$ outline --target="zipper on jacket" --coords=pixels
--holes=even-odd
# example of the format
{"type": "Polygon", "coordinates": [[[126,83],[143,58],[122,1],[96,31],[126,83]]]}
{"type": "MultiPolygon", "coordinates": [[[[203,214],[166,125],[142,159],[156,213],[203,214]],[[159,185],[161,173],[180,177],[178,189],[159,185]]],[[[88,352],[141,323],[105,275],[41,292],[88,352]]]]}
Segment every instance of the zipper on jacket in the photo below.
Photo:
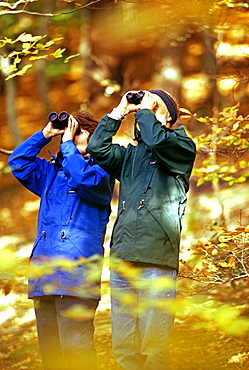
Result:
{"type": "Polygon", "coordinates": [[[143,199],[141,200],[140,201],[140,205],[139,203],[138,209],[140,209],[144,207],[144,199],[143,199]]]}
{"type": "Polygon", "coordinates": [[[61,239],[66,239],[65,230],[62,230],[61,235],[61,239]]]}
{"type": "Polygon", "coordinates": [[[131,178],[133,178],[134,172],[135,162],[137,154],[138,146],[137,144],[135,151],[132,164],[131,178]]]}
{"type": "Polygon", "coordinates": [[[122,203],[122,208],[125,212],[126,208],[126,205],[124,200],[122,203]]]}

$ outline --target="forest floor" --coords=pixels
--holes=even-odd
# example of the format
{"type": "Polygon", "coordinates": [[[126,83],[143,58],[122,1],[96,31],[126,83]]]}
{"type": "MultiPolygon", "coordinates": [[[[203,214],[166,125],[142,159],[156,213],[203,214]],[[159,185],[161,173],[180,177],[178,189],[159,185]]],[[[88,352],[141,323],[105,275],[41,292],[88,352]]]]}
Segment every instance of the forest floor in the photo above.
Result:
{"type": "MultiPolygon", "coordinates": [[[[190,317],[186,319],[182,320],[176,317],[170,352],[170,370],[220,370],[225,369],[230,370],[245,370],[249,369],[249,361],[244,359],[243,354],[249,354],[249,338],[238,338],[228,336],[221,332],[214,330],[198,329],[194,329],[195,319],[190,317]],[[231,362],[232,356],[236,356],[237,362],[231,362]]],[[[41,360],[39,354],[35,323],[33,311],[31,303],[27,308],[26,316],[31,318],[31,320],[19,320],[16,318],[6,320],[1,326],[0,367],[1,370],[14,370],[18,369],[35,370],[42,370],[41,360]]],[[[108,289],[108,285],[98,309],[95,320],[95,343],[97,351],[99,369],[112,370],[116,369],[112,355],[111,342],[110,307],[108,289]]],[[[108,281],[103,283],[109,285],[108,281]]]]}
{"type": "MultiPolygon", "coordinates": [[[[197,319],[192,316],[182,318],[176,316],[170,351],[170,370],[249,370],[249,336],[243,337],[237,337],[229,336],[215,329],[197,328],[195,324],[197,319]]],[[[34,314],[32,304],[26,297],[26,293],[21,296],[15,296],[12,292],[6,296],[0,294],[0,331],[1,335],[0,350],[0,370],[43,370],[39,353],[34,314]]],[[[15,236],[24,235],[24,239],[29,241],[24,248],[28,256],[31,249],[31,241],[35,234],[34,214],[36,210],[37,202],[36,198],[31,197],[16,184],[9,187],[8,192],[2,191],[1,204],[3,210],[10,210],[10,214],[2,218],[3,235],[11,236],[12,240],[15,236]],[[27,217],[15,217],[15,209],[18,209],[18,213],[23,215],[24,203],[31,207],[27,217]],[[9,201],[11,195],[13,207],[9,208],[9,201]],[[29,228],[33,224],[32,230],[29,228]],[[11,233],[14,229],[15,233],[11,233]]],[[[112,370],[116,369],[112,355],[111,340],[110,307],[108,270],[103,280],[103,292],[102,297],[95,320],[95,340],[99,365],[99,369],[112,370]]],[[[218,298],[226,301],[232,299],[225,287],[218,289],[218,298]]],[[[107,238],[110,238],[111,225],[107,232],[107,238]]],[[[112,224],[115,217],[112,215],[110,223],[112,224]]],[[[244,295],[243,302],[249,299],[244,295]]],[[[240,304],[240,297],[236,297],[240,304]]]]}

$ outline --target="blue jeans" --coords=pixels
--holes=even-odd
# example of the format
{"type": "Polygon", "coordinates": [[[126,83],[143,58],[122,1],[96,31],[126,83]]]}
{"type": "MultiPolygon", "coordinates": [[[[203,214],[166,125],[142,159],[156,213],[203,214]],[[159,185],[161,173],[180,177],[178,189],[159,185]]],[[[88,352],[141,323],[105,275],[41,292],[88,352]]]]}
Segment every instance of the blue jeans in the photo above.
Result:
{"type": "Polygon", "coordinates": [[[115,361],[120,365],[122,369],[133,370],[164,370],[168,369],[168,365],[169,343],[173,328],[174,319],[174,315],[167,310],[167,302],[175,297],[176,292],[175,288],[177,271],[148,265],[150,267],[135,267],[135,274],[133,273],[133,278],[128,278],[115,271],[111,271],[111,282],[112,323],[113,353],[115,361]],[[170,284],[166,283],[167,278],[172,279],[170,284]]]}
{"type": "Polygon", "coordinates": [[[96,355],[93,336],[94,332],[94,328],[93,321],[95,312],[98,305],[98,300],[92,299],[83,299],[78,297],[64,296],[46,296],[34,298],[34,303],[39,344],[44,370],[81,370],[85,369],[96,370],[96,355]]]}

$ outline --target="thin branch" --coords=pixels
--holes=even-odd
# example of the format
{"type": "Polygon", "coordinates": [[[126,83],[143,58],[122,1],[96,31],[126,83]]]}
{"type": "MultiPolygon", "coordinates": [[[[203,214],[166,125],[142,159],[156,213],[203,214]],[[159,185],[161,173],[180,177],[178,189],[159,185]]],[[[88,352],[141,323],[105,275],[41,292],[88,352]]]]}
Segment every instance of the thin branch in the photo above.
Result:
{"type": "MultiPolygon", "coordinates": [[[[31,15],[47,17],[55,17],[59,16],[73,13],[80,10],[88,7],[101,1],[99,0],[93,0],[88,3],[84,5],[78,7],[74,9],[68,11],[62,12],[56,14],[50,13],[45,13],[35,12],[24,10],[8,10],[0,11],[0,16],[6,14],[18,14],[23,13],[31,15]]],[[[5,4],[0,2],[0,7],[3,4],[5,4]]]]}
{"type": "Polygon", "coordinates": [[[12,4],[5,2],[0,2],[0,6],[1,6],[11,9],[16,9],[20,4],[24,4],[26,7],[27,3],[38,1],[36,0],[30,0],[26,1],[22,0],[19,0],[17,1],[13,4],[12,2],[12,4]]]}
{"type": "Polygon", "coordinates": [[[13,150],[7,150],[0,148],[0,153],[2,153],[8,155],[12,154],[13,152],[13,150]]]}
{"type": "Polygon", "coordinates": [[[244,279],[249,277],[249,275],[247,271],[243,274],[238,276],[234,276],[229,278],[223,278],[220,276],[216,275],[212,276],[205,275],[195,275],[197,274],[189,275],[184,275],[184,273],[179,275],[178,278],[181,279],[188,279],[194,281],[196,281],[202,284],[211,285],[209,284],[214,284],[214,286],[218,284],[224,284],[230,282],[239,280],[244,279]]]}

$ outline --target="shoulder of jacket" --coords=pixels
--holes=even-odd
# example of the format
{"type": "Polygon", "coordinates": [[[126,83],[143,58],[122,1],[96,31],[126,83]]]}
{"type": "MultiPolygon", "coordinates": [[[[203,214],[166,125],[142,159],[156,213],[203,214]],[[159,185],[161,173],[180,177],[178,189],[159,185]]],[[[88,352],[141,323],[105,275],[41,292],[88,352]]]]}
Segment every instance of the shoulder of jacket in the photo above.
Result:
{"type": "Polygon", "coordinates": [[[184,126],[181,126],[177,127],[178,128],[171,130],[174,132],[178,135],[181,136],[188,137],[189,139],[189,137],[186,131],[184,126]]]}

